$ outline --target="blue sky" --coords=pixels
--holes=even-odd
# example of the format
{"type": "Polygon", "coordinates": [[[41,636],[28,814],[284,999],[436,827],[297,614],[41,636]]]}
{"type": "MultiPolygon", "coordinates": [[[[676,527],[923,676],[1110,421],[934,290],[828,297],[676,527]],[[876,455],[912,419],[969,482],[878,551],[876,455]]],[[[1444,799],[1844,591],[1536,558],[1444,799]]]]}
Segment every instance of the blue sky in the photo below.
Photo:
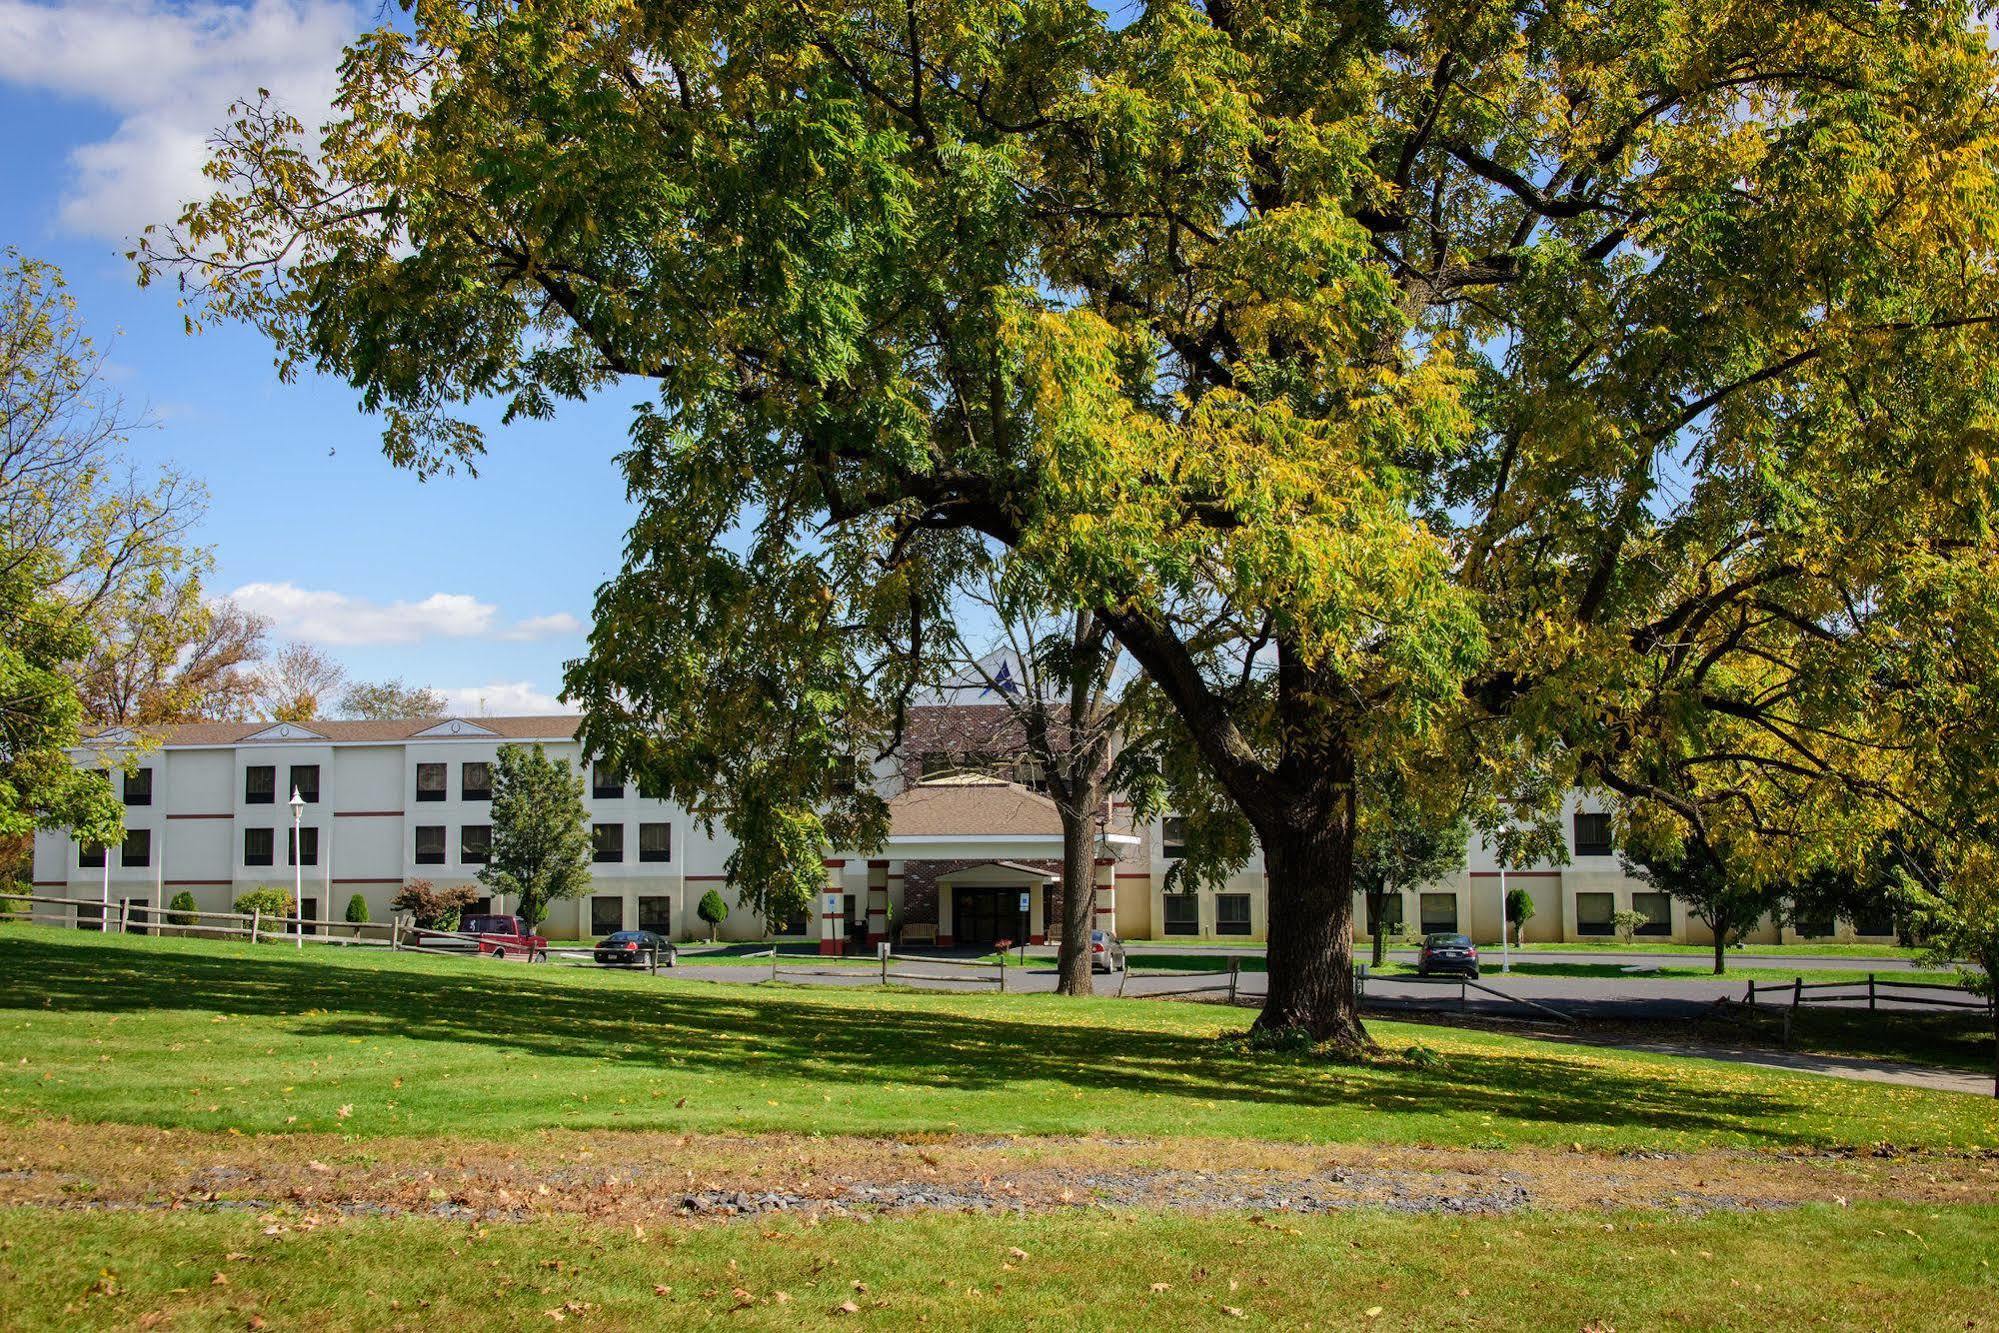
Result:
{"type": "Polygon", "coordinates": [[[274,639],[301,638],[324,646],[361,679],[398,675],[447,691],[463,711],[516,712],[551,708],[565,660],[580,655],[595,587],[616,570],[629,514],[613,464],[641,386],[563,412],[556,421],[492,429],[479,476],[418,481],[381,458],[377,422],[359,413],[345,385],[308,378],[279,384],[267,343],[243,328],[184,334],[171,289],[138,290],[121,242],[147,220],[169,220],[176,201],[199,190],[200,140],[235,97],[268,86],[310,122],[327,97],[340,44],[376,12],[326,0],[251,0],[247,4],[109,0],[64,4],[0,0],[0,243],[62,265],[89,331],[110,350],[115,389],[155,423],[131,440],[135,460],[175,464],[206,482],[212,501],[199,535],[217,561],[209,586],[275,618],[274,639]]]}

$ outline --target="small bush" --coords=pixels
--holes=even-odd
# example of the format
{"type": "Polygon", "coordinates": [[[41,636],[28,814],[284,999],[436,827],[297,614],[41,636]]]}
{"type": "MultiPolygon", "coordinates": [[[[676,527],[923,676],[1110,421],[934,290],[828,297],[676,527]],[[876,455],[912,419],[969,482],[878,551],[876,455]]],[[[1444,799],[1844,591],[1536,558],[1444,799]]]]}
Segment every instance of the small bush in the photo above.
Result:
{"type": "Polygon", "coordinates": [[[1650,918],[1644,913],[1633,910],[1621,910],[1612,914],[1612,924],[1618,940],[1627,944],[1631,943],[1637,930],[1648,923],[1650,918]]]}
{"type": "Polygon", "coordinates": [[[1506,898],[1506,916],[1514,931],[1515,943],[1523,942],[1525,923],[1535,916],[1535,905],[1529,892],[1522,888],[1510,888],[1506,898]]]}
{"type": "Polygon", "coordinates": [[[174,895],[170,901],[166,915],[166,920],[169,925],[180,927],[194,926],[196,919],[197,905],[192,892],[184,889],[174,895]]]}
{"type": "Polygon", "coordinates": [[[344,920],[350,924],[367,924],[370,920],[369,909],[364,895],[357,891],[350,898],[345,910],[344,920]]]}
{"type": "Polygon", "coordinates": [[[246,915],[259,912],[266,918],[285,918],[294,915],[294,901],[290,892],[282,888],[265,885],[241,894],[234,901],[233,908],[238,913],[246,915]]]}
{"type": "Polygon", "coordinates": [[[10,917],[16,914],[28,914],[31,910],[31,904],[23,893],[20,885],[0,887],[0,917],[10,917]]]}
{"type": "Polygon", "coordinates": [[[710,888],[704,895],[697,905],[697,916],[709,925],[711,942],[715,939],[719,925],[725,921],[729,914],[728,905],[717,889],[710,888]]]}
{"type": "Polygon", "coordinates": [[[475,888],[463,885],[440,890],[424,879],[412,879],[391,900],[392,910],[409,914],[415,926],[421,929],[452,930],[457,927],[462,912],[481,896],[475,888]]]}

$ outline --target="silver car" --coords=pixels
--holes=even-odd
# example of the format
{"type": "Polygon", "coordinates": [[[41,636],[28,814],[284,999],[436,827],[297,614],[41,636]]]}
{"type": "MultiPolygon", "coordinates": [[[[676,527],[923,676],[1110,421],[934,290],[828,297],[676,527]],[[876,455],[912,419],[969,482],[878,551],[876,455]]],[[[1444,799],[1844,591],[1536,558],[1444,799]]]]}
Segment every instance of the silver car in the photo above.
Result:
{"type": "Polygon", "coordinates": [[[1126,966],[1125,950],[1121,940],[1112,932],[1094,929],[1091,933],[1091,963],[1093,971],[1116,973],[1124,971],[1126,966]]]}

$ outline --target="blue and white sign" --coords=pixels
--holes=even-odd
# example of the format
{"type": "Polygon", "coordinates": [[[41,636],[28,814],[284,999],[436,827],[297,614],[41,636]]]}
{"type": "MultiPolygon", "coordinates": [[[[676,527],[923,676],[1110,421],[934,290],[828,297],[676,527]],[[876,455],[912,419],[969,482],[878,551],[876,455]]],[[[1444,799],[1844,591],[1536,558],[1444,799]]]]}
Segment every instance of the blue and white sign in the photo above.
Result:
{"type": "Polygon", "coordinates": [[[1022,891],[1019,896],[1019,912],[1026,913],[1030,911],[1031,895],[1030,891],[1022,891]]]}

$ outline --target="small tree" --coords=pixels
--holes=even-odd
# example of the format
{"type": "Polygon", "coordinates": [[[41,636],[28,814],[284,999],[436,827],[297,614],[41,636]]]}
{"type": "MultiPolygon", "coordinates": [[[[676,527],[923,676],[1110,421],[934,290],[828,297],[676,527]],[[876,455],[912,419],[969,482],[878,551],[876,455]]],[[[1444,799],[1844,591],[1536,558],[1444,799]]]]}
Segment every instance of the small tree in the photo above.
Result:
{"type": "Polygon", "coordinates": [[[167,923],[177,927],[186,927],[194,925],[196,920],[197,905],[192,892],[184,889],[175,894],[170,901],[166,917],[167,923]]]}
{"type": "Polygon", "coordinates": [[[1612,922],[1618,941],[1629,945],[1632,941],[1636,931],[1650,920],[1646,914],[1635,910],[1625,909],[1613,913],[1612,922]]]}
{"type": "Polygon", "coordinates": [[[1373,965],[1380,968],[1386,960],[1388,927],[1384,905],[1389,894],[1434,881],[1464,867],[1470,829],[1465,819],[1454,811],[1443,815],[1400,782],[1370,800],[1363,800],[1360,834],[1355,843],[1354,884],[1366,894],[1373,921],[1373,965]]]}
{"type": "Polygon", "coordinates": [[[1505,908],[1507,919],[1513,928],[1516,947],[1524,942],[1524,924],[1535,915],[1535,905],[1528,891],[1521,888],[1510,888],[1506,897],[1505,908]]]}
{"type": "Polygon", "coordinates": [[[518,914],[532,931],[545,920],[550,901],[578,897],[589,888],[592,845],[583,793],[583,779],[567,761],[547,756],[539,744],[500,746],[492,778],[490,861],[478,873],[482,884],[516,899],[518,914]]]}
{"type": "Polygon", "coordinates": [[[716,939],[718,927],[727,919],[729,912],[727,903],[716,889],[711,888],[704,894],[697,907],[697,916],[709,925],[711,943],[716,939]]]}
{"type": "Polygon", "coordinates": [[[1686,903],[1690,911],[1708,926],[1714,938],[1713,973],[1724,974],[1727,949],[1768,909],[1769,893],[1749,877],[1730,875],[1719,856],[1705,843],[1691,838],[1676,847],[1632,851],[1630,869],[1649,885],[1686,903]]]}
{"type": "Polygon", "coordinates": [[[435,889],[430,880],[412,879],[400,890],[391,901],[391,909],[409,914],[414,925],[420,929],[452,930],[457,927],[461,913],[478,898],[477,891],[468,884],[441,890],[435,889]]]}
{"type": "Polygon", "coordinates": [[[345,910],[344,917],[346,922],[357,927],[370,921],[369,909],[364,895],[359,892],[352,894],[345,910]]]}

